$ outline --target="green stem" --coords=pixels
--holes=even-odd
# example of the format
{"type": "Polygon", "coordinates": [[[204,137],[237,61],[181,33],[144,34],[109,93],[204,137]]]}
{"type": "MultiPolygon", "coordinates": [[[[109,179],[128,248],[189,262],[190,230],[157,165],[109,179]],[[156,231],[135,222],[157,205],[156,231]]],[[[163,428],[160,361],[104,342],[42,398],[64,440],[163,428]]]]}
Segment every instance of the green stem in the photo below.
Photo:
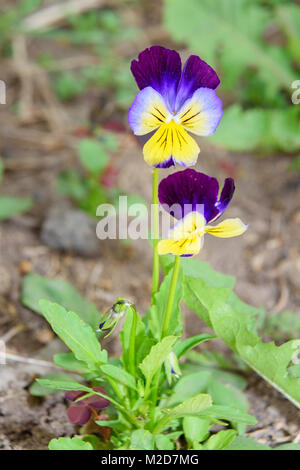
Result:
{"type": "Polygon", "coordinates": [[[153,266],[152,289],[152,305],[154,302],[154,295],[158,292],[159,286],[159,257],[157,247],[159,240],[159,210],[158,191],[159,169],[154,167],[153,172],[152,200],[153,220],[153,266]]]}
{"type": "MultiPolygon", "coordinates": [[[[135,350],[136,340],[137,318],[137,312],[135,307],[131,305],[130,309],[131,308],[133,314],[132,319],[132,325],[131,327],[130,338],[128,356],[128,363],[129,361],[128,367],[129,371],[134,378],[136,375],[136,363],[135,350]]],[[[130,394],[133,399],[135,398],[135,392],[134,390],[130,390],[130,394]]]]}
{"type": "Polygon", "coordinates": [[[175,293],[177,284],[178,277],[180,265],[180,256],[175,256],[174,266],[173,267],[173,271],[170,288],[168,300],[166,310],[164,316],[164,318],[162,330],[162,338],[168,335],[169,325],[173,306],[174,298],[175,293]]]}

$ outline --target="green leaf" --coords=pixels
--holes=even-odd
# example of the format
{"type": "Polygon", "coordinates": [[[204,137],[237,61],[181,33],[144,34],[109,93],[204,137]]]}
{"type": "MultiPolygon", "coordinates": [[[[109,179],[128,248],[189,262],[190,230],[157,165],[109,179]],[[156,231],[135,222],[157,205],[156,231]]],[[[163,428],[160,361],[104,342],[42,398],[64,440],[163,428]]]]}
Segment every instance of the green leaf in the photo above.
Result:
{"type": "Polygon", "coordinates": [[[37,382],[42,386],[46,388],[67,391],[84,391],[88,393],[93,391],[92,389],[84,385],[74,381],[68,380],[62,380],[58,379],[52,380],[44,378],[40,378],[42,379],[37,379],[37,382]]]}
{"type": "Polygon", "coordinates": [[[104,374],[113,379],[116,380],[126,386],[133,389],[136,389],[136,381],[134,377],[123,369],[124,368],[113,366],[115,365],[106,364],[108,365],[105,365],[101,366],[101,371],[105,373],[104,374]]]}
{"type": "Polygon", "coordinates": [[[131,437],[131,447],[130,445],[131,450],[154,450],[154,437],[149,431],[142,429],[141,429],[133,431],[131,437]]]}
{"type": "Polygon", "coordinates": [[[203,342],[212,339],[216,339],[217,337],[213,335],[209,334],[201,334],[188,338],[181,342],[176,343],[174,347],[174,351],[178,358],[182,357],[183,356],[190,350],[194,348],[203,342]]]}
{"type": "Polygon", "coordinates": [[[297,406],[300,407],[300,380],[290,377],[287,372],[287,368],[299,346],[299,340],[291,340],[277,347],[273,342],[265,343],[252,331],[252,320],[251,315],[239,312],[237,309],[226,303],[230,293],[223,289],[215,289],[207,287],[201,281],[190,278],[185,278],[184,297],[187,305],[195,311],[235,353],[239,355],[244,361],[266,380],[281,392],[297,406]]]}
{"type": "Polygon", "coordinates": [[[214,405],[206,409],[202,412],[197,415],[207,418],[212,418],[218,420],[234,421],[240,423],[251,425],[257,424],[257,420],[249,414],[232,407],[218,405],[214,405]]]}
{"type": "Polygon", "coordinates": [[[147,381],[150,383],[152,379],[155,374],[161,367],[164,361],[170,353],[174,344],[179,337],[173,336],[167,336],[158,343],[152,347],[149,354],[147,355],[139,366],[147,381]]]}
{"type": "Polygon", "coordinates": [[[272,449],[268,446],[255,441],[251,438],[240,437],[236,437],[233,442],[228,445],[224,450],[270,450],[272,449]]]}
{"type": "Polygon", "coordinates": [[[65,369],[76,371],[85,371],[86,369],[86,364],[82,361],[78,361],[75,357],[73,353],[58,353],[53,356],[53,361],[56,365],[65,369]]]}
{"type": "Polygon", "coordinates": [[[251,0],[191,0],[185,3],[180,0],[165,0],[164,20],[166,27],[177,41],[187,43],[194,53],[198,54],[211,65],[215,66],[220,57],[228,87],[233,87],[241,75],[245,74],[248,68],[254,68],[258,77],[265,82],[271,84],[275,91],[283,88],[290,92],[290,85],[295,78],[295,74],[287,60],[284,49],[277,46],[272,46],[262,43],[262,37],[265,27],[270,23],[272,18],[267,9],[251,0]]]}
{"type": "Polygon", "coordinates": [[[206,419],[193,416],[186,416],[183,420],[183,429],[185,437],[190,447],[194,447],[194,444],[201,442],[205,440],[209,437],[209,429],[211,425],[211,421],[206,419]]]}
{"type": "Polygon", "coordinates": [[[300,444],[298,443],[288,443],[276,447],[274,450],[300,450],[300,444]]]}
{"type": "Polygon", "coordinates": [[[54,331],[71,350],[74,354],[77,360],[85,362],[91,370],[99,369],[99,366],[107,362],[107,353],[105,350],[101,350],[101,347],[95,333],[90,326],[83,321],[75,312],[67,311],[61,306],[46,300],[40,300],[40,306],[42,313],[49,323],[54,331]]]}
{"type": "Polygon", "coordinates": [[[205,449],[210,450],[222,450],[225,448],[235,439],[236,435],[236,431],[232,430],[222,430],[210,437],[208,441],[205,444],[205,449]]]}
{"type": "Polygon", "coordinates": [[[207,394],[199,394],[185,400],[179,405],[173,408],[169,409],[163,409],[162,411],[170,415],[173,419],[185,416],[191,416],[196,415],[204,410],[208,409],[212,404],[211,397],[207,394]]]}
{"type": "Polygon", "coordinates": [[[278,22],[286,36],[288,40],[288,48],[290,53],[295,60],[300,64],[300,9],[298,5],[294,4],[287,5],[281,5],[275,9],[275,12],[278,22]]]}
{"type": "Polygon", "coordinates": [[[92,445],[88,442],[86,442],[79,438],[74,437],[72,438],[68,438],[63,437],[56,439],[52,439],[49,444],[49,449],[52,450],[93,450],[93,449],[92,445]]]}
{"type": "Polygon", "coordinates": [[[187,305],[199,315],[205,322],[209,327],[213,327],[210,318],[210,312],[215,302],[217,298],[220,303],[225,303],[229,296],[231,292],[231,290],[227,288],[215,288],[207,285],[204,281],[195,279],[185,276],[184,283],[184,299],[187,305]]]}
{"type": "Polygon", "coordinates": [[[60,304],[67,309],[74,311],[79,315],[81,319],[90,325],[95,329],[98,327],[101,315],[95,304],[84,299],[76,289],[72,285],[65,281],[60,279],[52,279],[44,277],[34,273],[30,273],[24,277],[22,289],[22,304],[37,313],[42,314],[41,308],[38,301],[43,298],[60,304]]]}
{"type": "MultiPolygon", "coordinates": [[[[137,323],[135,339],[135,347],[136,351],[135,358],[135,366],[141,363],[147,354],[149,354],[151,348],[154,344],[154,340],[148,336],[145,332],[145,325],[142,319],[138,313],[137,318],[137,323]]],[[[123,352],[121,357],[124,367],[128,366],[129,360],[128,354],[129,350],[130,338],[131,331],[133,318],[133,313],[132,309],[128,309],[126,315],[125,319],[123,323],[122,330],[120,334],[121,343],[123,352]]]]}
{"type": "Polygon", "coordinates": [[[8,219],[16,215],[24,212],[29,210],[33,206],[33,202],[32,198],[26,197],[28,198],[21,198],[10,196],[0,195],[0,220],[8,219]]]}
{"type": "Polygon", "coordinates": [[[72,197],[75,201],[79,201],[87,196],[87,184],[82,178],[78,171],[74,170],[67,170],[60,173],[57,180],[56,186],[58,191],[65,196],[72,197]]]}
{"type": "MultiPolygon", "coordinates": [[[[154,304],[151,307],[147,313],[145,321],[154,338],[159,340],[162,332],[163,320],[167,305],[169,294],[172,277],[172,270],[170,270],[161,284],[159,291],[155,296],[154,304]]],[[[179,305],[182,297],[182,283],[183,273],[180,267],[177,284],[170,321],[168,333],[170,335],[177,335],[181,334],[183,327],[182,322],[182,318],[179,305]]]]}
{"type": "MultiPolygon", "coordinates": [[[[30,385],[29,390],[30,394],[34,396],[46,396],[52,394],[59,393],[59,390],[55,390],[52,388],[42,386],[40,382],[35,381],[30,385]]],[[[68,375],[64,373],[56,372],[58,373],[47,374],[42,378],[45,380],[49,380],[53,381],[57,380],[64,381],[68,381],[73,382],[74,379],[68,375]]]]}
{"type": "MultiPolygon", "coordinates": [[[[184,258],[184,256],[181,260],[181,266],[183,269],[185,275],[196,279],[200,279],[206,282],[206,284],[212,287],[219,287],[233,289],[235,282],[235,278],[231,276],[220,273],[216,271],[210,267],[209,263],[202,262],[195,258],[184,258]]],[[[166,275],[173,267],[174,260],[172,255],[166,255],[160,257],[160,263],[163,271],[166,275]]]]}
{"type": "Polygon", "coordinates": [[[174,444],[170,438],[169,439],[168,435],[162,434],[157,434],[159,435],[155,435],[155,448],[158,450],[173,450],[174,448],[174,444]]]}
{"type": "Polygon", "coordinates": [[[212,373],[209,371],[200,371],[195,373],[182,376],[174,386],[173,392],[168,401],[168,406],[170,406],[181,402],[198,394],[206,391],[209,383],[212,377],[212,373]]]}
{"type": "Polygon", "coordinates": [[[212,142],[224,148],[234,151],[251,151],[257,149],[264,149],[267,151],[274,151],[279,150],[289,152],[294,152],[300,149],[300,137],[299,110],[297,106],[291,106],[285,109],[273,109],[269,110],[261,109],[251,109],[243,111],[240,105],[235,104],[226,109],[224,112],[222,121],[215,134],[209,138],[212,142]]]}
{"type": "Polygon", "coordinates": [[[109,161],[109,157],[104,147],[99,142],[94,139],[85,138],[80,141],[78,148],[79,158],[82,165],[89,171],[94,174],[99,174],[104,170],[107,165],[109,161]]]}
{"type": "MultiPolygon", "coordinates": [[[[225,385],[218,380],[212,379],[208,386],[208,392],[211,396],[214,404],[227,406],[235,408],[243,412],[247,412],[249,407],[248,401],[245,395],[239,390],[233,386],[225,385]]],[[[243,434],[246,430],[244,424],[236,423],[232,421],[233,426],[237,429],[239,434],[243,434]]]]}

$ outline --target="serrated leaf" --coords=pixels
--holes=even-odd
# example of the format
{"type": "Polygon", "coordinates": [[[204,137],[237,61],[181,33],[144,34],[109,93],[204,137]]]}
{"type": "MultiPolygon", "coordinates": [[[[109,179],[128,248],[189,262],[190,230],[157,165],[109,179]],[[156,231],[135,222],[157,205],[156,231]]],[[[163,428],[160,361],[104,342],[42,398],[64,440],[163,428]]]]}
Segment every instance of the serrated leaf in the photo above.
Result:
{"type": "Polygon", "coordinates": [[[52,439],[49,444],[49,450],[93,450],[93,449],[92,445],[88,442],[83,441],[83,440],[75,437],[71,438],[68,438],[63,437],[56,439],[52,439]]]}
{"type": "Polygon", "coordinates": [[[230,292],[223,289],[217,289],[209,288],[205,289],[201,281],[185,277],[184,297],[187,305],[195,311],[215,332],[220,338],[252,368],[266,380],[282,393],[297,406],[300,407],[300,379],[296,379],[288,375],[287,369],[295,354],[299,349],[299,340],[291,340],[277,347],[273,342],[265,343],[253,332],[251,327],[252,323],[251,315],[239,312],[237,309],[227,303],[230,292]]]}
{"type": "Polygon", "coordinates": [[[0,220],[4,220],[29,210],[33,205],[33,200],[28,197],[22,198],[10,196],[0,195],[0,220]]]}
{"type": "Polygon", "coordinates": [[[84,362],[93,370],[98,369],[100,365],[102,365],[107,362],[107,353],[105,350],[101,350],[101,347],[95,333],[90,326],[83,321],[76,313],[68,311],[58,304],[52,303],[46,300],[40,300],[40,306],[42,313],[51,326],[53,330],[71,350],[77,359],[84,362]]]}
{"type": "Polygon", "coordinates": [[[90,325],[95,329],[98,327],[101,315],[95,304],[84,299],[78,291],[69,283],[61,279],[52,279],[41,276],[35,273],[29,273],[24,278],[22,288],[22,304],[37,313],[42,314],[41,308],[39,304],[40,299],[44,299],[61,304],[65,309],[75,311],[81,319],[90,325]]]}

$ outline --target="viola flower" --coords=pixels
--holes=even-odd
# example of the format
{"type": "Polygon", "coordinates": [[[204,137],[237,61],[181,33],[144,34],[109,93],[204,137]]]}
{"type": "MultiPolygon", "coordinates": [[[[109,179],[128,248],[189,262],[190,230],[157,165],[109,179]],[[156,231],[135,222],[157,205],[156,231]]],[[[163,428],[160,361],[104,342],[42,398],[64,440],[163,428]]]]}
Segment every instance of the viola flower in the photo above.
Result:
{"type": "Polygon", "coordinates": [[[154,132],[143,147],[144,159],[150,166],[166,168],[178,163],[185,167],[195,164],[200,150],[198,145],[188,132],[201,136],[208,136],[214,133],[222,117],[222,100],[216,96],[215,90],[220,82],[215,71],[205,62],[195,55],[190,55],[182,70],[181,56],[175,51],[158,46],[154,46],[140,53],[137,60],[132,61],[131,70],[140,90],[134,102],[129,110],[128,120],[133,133],[140,136],[154,132]]]}
{"type": "MultiPolygon", "coordinates": [[[[98,395],[94,395],[77,401],[72,405],[68,409],[67,414],[70,421],[81,426],[85,424],[91,419],[92,415],[95,410],[101,410],[109,406],[110,402],[106,399],[98,395]]],[[[70,401],[73,402],[82,396],[86,395],[86,392],[78,391],[70,391],[65,394],[65,398],[70,401]]],[[[105,394],[105,390],[100,387],[93,387],[93,391],[105,394]]]]}
{"type": "Polygon", "coordinates": [[[179,220],[169,232],[169,238],[162,240],[158,243],[158,252],[160,255],[167,254],[172,254],[180,256],[191,256],[198,254],[203,245],[203,238],[206,233],[222,238],[234,237],[243,234],[248,227],[238,218],[227,219],[215,226],[209,225],[209,222],[214,221],[221,216],[227,207],[231,200],[235,189],[233,178],[226,178],[223,188],[218,198],[219,188],[218,181],[214,178],[191,169],[187,169],[170,175],[161,181],[158,192],[160,202],[166,211],[179,220]]]}

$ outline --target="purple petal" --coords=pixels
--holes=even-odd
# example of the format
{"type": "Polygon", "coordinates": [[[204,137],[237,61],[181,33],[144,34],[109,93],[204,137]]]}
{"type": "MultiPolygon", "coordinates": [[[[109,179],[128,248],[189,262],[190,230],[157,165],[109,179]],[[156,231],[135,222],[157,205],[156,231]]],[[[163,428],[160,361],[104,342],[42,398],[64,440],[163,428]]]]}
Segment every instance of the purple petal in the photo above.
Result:
{"type": "Polygon", "coordinates": [[[226,178],[224,184],[220,197],[216,204],[216,206],[219,212],[219,216],[221,216],[224,211],[225,211],[231,200],[233,196],[235,190],[235,186],[234,181],[232,178],[226,178]]]}
{"type": "Polygon", "coordinates": [[[160,93],[165,99],[166,104],[169,108],[170,111],[174,110],[175,101],[177,88],[181,77],[181,69],[182,69],[180,56],[175,50],[171,50],[160,46],[152,46],[151,48],[147,49],[140,53],[137,60],[133,60],[131,64],[131,70],[139,88],[142,90],[146,87],[150,86],[160,93]]]}
{"type": "MultiPolygon", "coordinates": [[[[91,396],[83,400],[85,404],[90,406],[98,410],[101,410],[105,408],[110,404],[109,400],[106,399],[102,397],[95,395],[96,396],[91,396]]],[[[99,387],[93,387],[93,390],[100,393],[105,394],[105,390],[103,388],[99,387]]]]}
{"type": "Polygon", "coordinates": [[[67,411],[67,414],[68,418],[71,422],[82,426],[83,425],[87,423],[90,419],[92,414],[91,410],[86,406],[84,405],[71,405],[67,411]]]}
{"type": "Polygon", "coordinates": [[[162,180],[159,186],[158,194],[160,203],[163,205],[164,209],[176,218],[180,219],[189,212],[196,210],[203,214],[207,222],[217,216],[219,211],[216,207],[219,186],[217,180],[204,174],[191,169],[186,170],[171,174],[166,178],[162,180]]]}
{"type": "Polygon", "coordinates": [[[157,168],[168,168],[172,166],[175,166],[174,160],[172,156],[170,159],[162,163],[159,163],[161,164],[154,166],[157,168]]]}
{"type": "Polygon", "coordinates": [[[196,55],[190,56],[185,64],[180,82],[178,87],[175,106],[176,110],[179,110],[185,101],[192,96],[195,91],[199,88],[206,87],[204,88],[216,89],[220,82],[219,78],[214,69],[196,55]]]}
{"type": "Polygon", "coordinates": [[[69,391],[65,393],[65,397],[68,401],[72,401],[72,402],[79,398],[81,396],[85,395],[86,392],[82,391],[69,391]]]}

